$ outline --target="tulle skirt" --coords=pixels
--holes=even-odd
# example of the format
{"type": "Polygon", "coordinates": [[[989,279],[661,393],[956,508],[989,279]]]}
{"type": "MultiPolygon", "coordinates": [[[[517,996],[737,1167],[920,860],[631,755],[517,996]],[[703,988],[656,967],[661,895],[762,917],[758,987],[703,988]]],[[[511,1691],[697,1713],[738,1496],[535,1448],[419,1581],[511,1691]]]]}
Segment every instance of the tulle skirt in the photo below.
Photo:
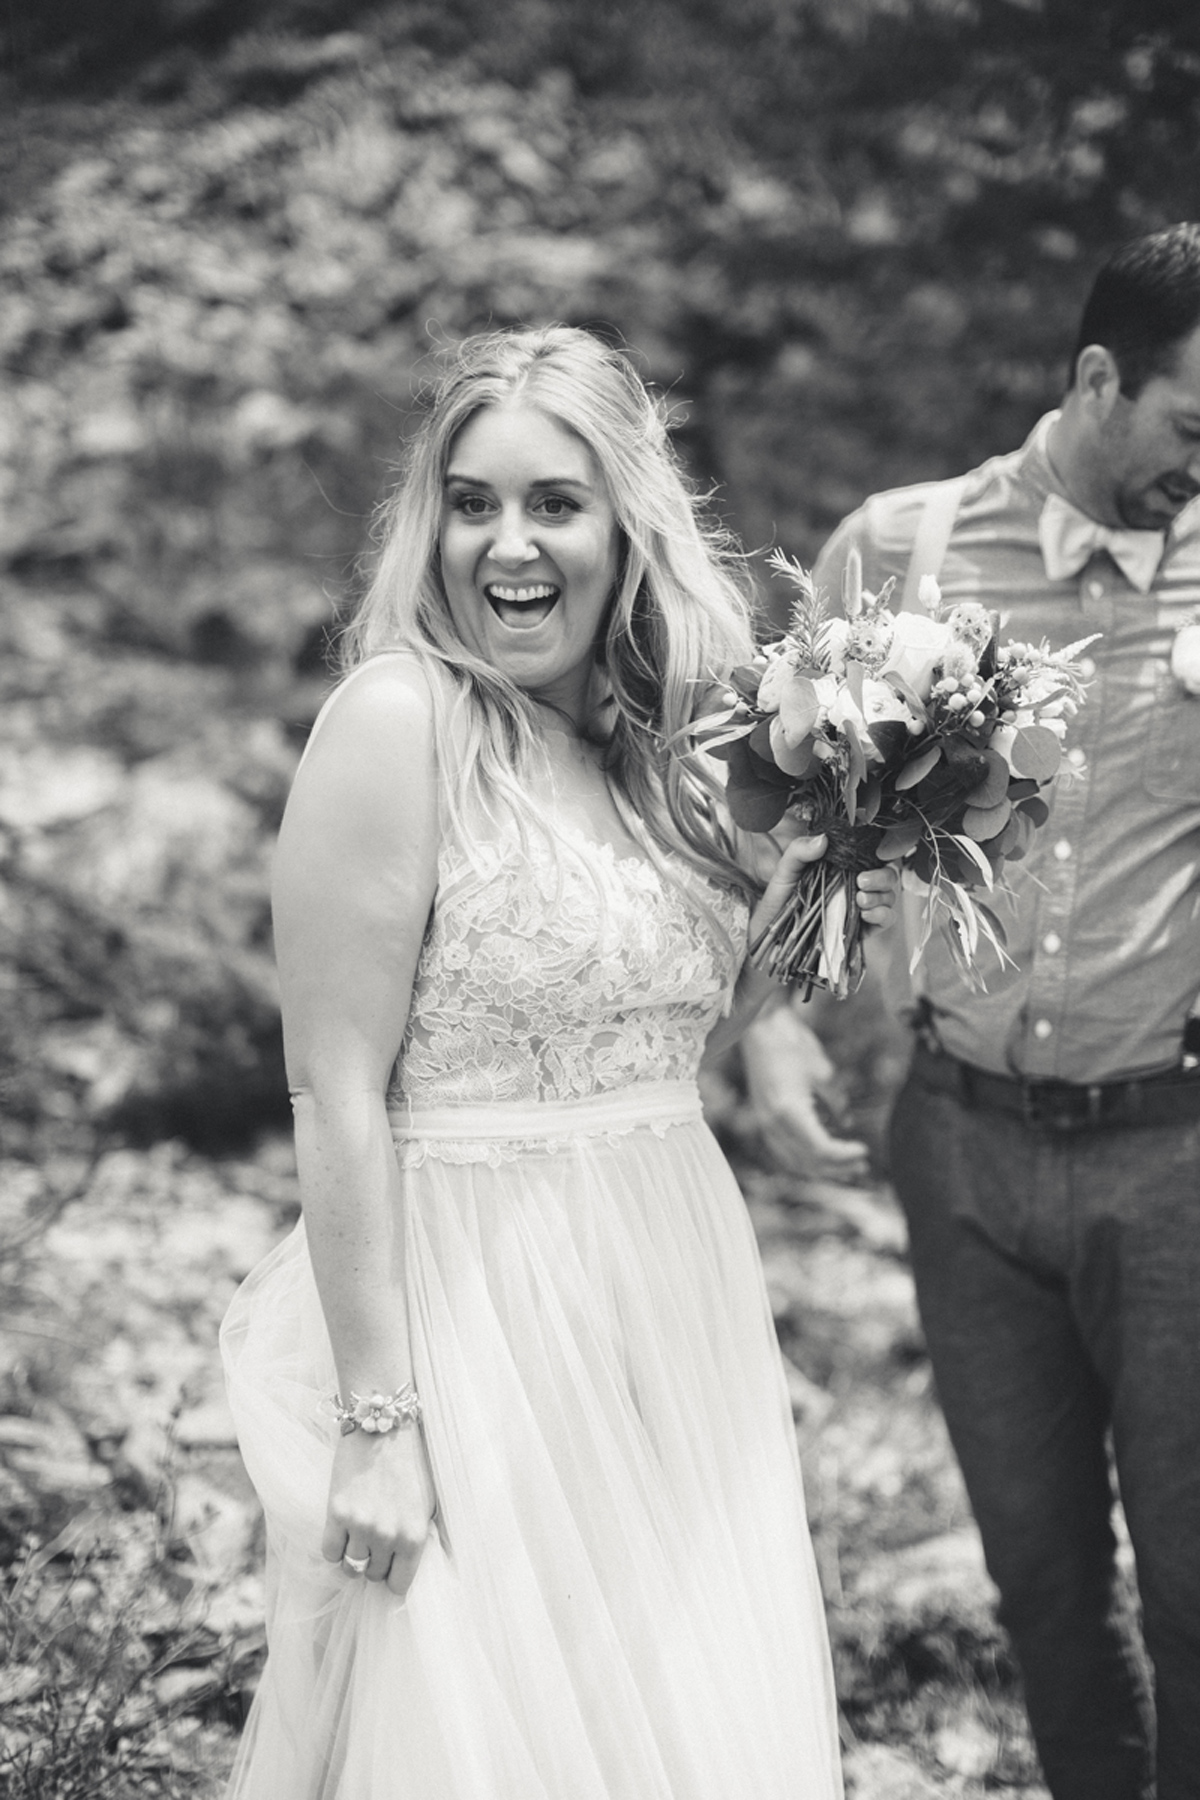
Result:
{"type": "Polygon", "coordinates": [[[445,1110],[396,1121],[404,1184],[411,1344],[440,1513],[406,1602],[322,1559],[320,1545],[336,1426],[326,1400],[337,1384],[301,1225],[247,1278],[230,1307],[221,1338],[243,1455],[267,1516],[268,1659],[229,1789],[230,1800],[831,1800],[841,1792],[830,1661],[786,1393],[753,1235],[736,1183],[701,1117],[694,1086],[666,1083],[575,1103],[445,1110]]]}

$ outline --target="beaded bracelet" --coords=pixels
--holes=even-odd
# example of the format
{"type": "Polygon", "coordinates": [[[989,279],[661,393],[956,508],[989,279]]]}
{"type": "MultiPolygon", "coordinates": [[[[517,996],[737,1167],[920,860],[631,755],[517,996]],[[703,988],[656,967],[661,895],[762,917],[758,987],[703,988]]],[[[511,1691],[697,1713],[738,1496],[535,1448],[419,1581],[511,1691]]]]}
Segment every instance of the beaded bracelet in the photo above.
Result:
{"type": "Polygon", "coordinates": [[[334,1395],[331,1403],[343,1437],[359,1429],[369,1434],[386,1433],[406,1423],[420,1424],[423,1409],[413,1386],[410,1381],[389,1396],[379,1393],[361,1396],[351,1391],[349,1407],[343,1403],[339,1395],[334,1395]]]}

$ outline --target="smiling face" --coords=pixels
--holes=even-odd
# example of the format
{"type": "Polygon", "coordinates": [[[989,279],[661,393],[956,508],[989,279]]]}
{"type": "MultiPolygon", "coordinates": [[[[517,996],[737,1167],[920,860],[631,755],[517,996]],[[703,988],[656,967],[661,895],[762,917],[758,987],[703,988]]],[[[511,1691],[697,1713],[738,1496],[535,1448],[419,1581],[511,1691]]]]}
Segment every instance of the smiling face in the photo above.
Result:
{"type": "Polygon", "coordinates": [[[475,414],[452,442],[444,483],[440,547],[442,581],[454,625],[465,643],[526,692],[559,708],[577,724],[582,723],[595,650],[618,571],[618,529],[609,494],[590,450],[580,438],[527,402],[488,407],[475,414]]]}
{"type": "Polygon", "coordinates": [[[1150,377],[1133,400],[1118,394],[1103,425],[1098,442],[1100,476],[1112,521],[1130,529],[1167,529],[1183,507],[1200,493],[1200,328],[1182,341],[1171,372],[1150,377]]]}

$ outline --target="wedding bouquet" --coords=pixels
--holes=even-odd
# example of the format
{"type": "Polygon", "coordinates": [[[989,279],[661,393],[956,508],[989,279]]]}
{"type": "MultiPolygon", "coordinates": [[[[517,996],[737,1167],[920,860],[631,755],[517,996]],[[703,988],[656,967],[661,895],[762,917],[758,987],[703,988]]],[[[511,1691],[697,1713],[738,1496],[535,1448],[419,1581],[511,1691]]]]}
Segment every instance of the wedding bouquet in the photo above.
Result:
{"type": "Polygon", "coordinates": [[[982,985],[975,961],[982,941],[1006,962],[1002,923],[980,894],[993,890],[1004,864],[1021,858],[1050,812],[1040,792],[1059,770],[1062,737],[1085,692],[1077,657],[1093,637],[1053,652],[1044,644],[998,643],[996,619],[975,602],[944,608],[936,580],[922,580],[919,612],[892,612],[890,580],[877,595],[863,590],[856,552],[847,569],[844,618],[830,617],[807,572],[778,552],[770,561],[798,590],[788,632],[732,674],[721,708],[693,726],[694,742],[728,764],[727,801],[734,823],[751,832],[771,832],[788,814],[807,833],[828,837],[825,857],[805,866],[794,896],[750,949],[755,963],[780,981],[847,995],[862,979],[862,921],[856,901],[856,872],[883,862],[903,863],[924,897],[912,963],[914,969],[940,916],[949,918],[954,958],[971,986],[982,985]]]}

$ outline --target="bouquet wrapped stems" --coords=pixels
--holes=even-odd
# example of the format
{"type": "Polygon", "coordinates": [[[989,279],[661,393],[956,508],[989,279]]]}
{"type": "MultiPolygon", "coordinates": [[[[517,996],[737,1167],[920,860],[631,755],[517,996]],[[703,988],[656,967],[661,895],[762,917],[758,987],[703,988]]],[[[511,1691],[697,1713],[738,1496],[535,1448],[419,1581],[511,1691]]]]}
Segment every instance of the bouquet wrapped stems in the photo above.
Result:
{"type": "Polygon", "coordinates": [[[857,897],[857,872],[876,864],[881,832],[872,825],[850,825],[844,820],[827,817],[813,821],[808,828],[812,835],[824,834],[828,840],[827,852],[819,861],[803,865],[793,894],[749,948],[752,963],[772,978],[798,987],[806,1000],[816,987],[827,988],[838,998],[844,998],[859,986],[864,972],[863,921],[857,897]]]}

